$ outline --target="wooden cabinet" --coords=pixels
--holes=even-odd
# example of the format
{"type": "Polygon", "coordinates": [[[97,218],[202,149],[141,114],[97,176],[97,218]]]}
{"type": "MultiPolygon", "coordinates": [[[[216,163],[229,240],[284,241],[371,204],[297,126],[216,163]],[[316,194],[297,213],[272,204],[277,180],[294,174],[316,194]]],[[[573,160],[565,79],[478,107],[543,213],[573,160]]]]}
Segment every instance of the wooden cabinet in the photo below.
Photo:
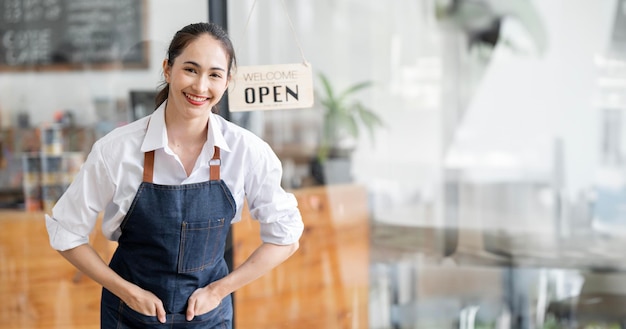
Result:
{"type": "MultiPolygon", "coordinates": [[[[299,250],[285,262],[266,275],[237,291],[234,298],[236,328],[368,328],[369,232],[369,215],[365,188],[357,185],[329,185],[294,190],[305,226],[299,250]]],[[[254,221],[246,210],[240,223],[233,224],[234,267],[240,266],[261,243],[258,222],[254,221]]]]}

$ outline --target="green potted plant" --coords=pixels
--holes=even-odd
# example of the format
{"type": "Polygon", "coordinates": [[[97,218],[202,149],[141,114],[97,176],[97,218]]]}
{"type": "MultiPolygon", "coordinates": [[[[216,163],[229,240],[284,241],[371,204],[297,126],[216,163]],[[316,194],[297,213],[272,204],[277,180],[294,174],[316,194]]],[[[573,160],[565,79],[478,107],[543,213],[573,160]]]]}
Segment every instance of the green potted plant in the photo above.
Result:
{"type": "Polygon", "coordinates": [[[354,84],[341,91],[336,91],[326,75],[320,72],[319,76],[322,86],[322,92],[316,94],[324,111],[319,145],[313,166],[314,176],[319,183],[329,183],[329,167],[343,167],[332,176],[339,178],[333,180],[349,181],[350,156],[356,146],[356,141],[364,128],[373,142],[376,128],[383,127],[383,121],[379,116],[359,100],[354,98],[356,93],[372,86],[372,81],[366,81],[354,84]]]}

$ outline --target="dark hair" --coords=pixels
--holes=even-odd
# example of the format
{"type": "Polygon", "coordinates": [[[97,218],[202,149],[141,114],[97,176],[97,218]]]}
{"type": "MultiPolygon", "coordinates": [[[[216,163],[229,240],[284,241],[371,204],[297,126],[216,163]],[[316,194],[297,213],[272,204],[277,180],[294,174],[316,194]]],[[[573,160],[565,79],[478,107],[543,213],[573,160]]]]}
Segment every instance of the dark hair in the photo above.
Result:
{"type": "MultiPolygon", "coordinates": [[[[229,58],[228,69],[227,75],[230,75],[232,68],[236,67],[236,60],[234,48],[228,35],[225,30],[215,23],[210,23],[203,22],[201,23],[196,23],[185,26],[175,34],[170,44],[167,54],[168,65],[172,66],[175,60],[190,43],[199,37],[204,34],[209,34],[221,43],[229,58]]],[[[165,81],[161,84],[162,88],[158,92],[155,99],[156,107],[160,106],[168,97],[169,89],[169,84],[165,81]]],[[[217,114],[217,108],[215,107],[211,110],[217,114]]]]}

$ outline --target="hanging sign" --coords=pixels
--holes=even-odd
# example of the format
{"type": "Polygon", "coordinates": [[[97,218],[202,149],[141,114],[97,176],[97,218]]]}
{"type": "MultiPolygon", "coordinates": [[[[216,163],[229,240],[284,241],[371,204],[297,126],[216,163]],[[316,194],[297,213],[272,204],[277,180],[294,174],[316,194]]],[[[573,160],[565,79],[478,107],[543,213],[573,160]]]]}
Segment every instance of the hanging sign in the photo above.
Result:
{"type": "Polygon", "coordinates": [[[291,109],[312,107],[314,102],[313,75],[311,66],[307,61],[303,63],[238,67],[234,78],[229,85],[229,108],[231,112],[265,110],[291,109]]]}

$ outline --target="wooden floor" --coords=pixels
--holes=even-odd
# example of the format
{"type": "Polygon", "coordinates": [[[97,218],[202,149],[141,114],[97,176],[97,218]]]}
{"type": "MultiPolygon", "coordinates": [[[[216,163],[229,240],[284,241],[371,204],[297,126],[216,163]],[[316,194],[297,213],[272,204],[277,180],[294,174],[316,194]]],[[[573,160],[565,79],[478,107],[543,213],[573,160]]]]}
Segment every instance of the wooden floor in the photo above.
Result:
{"type": "MultiPolygon", "coordinates": [[[[272,272],[235,293],[235,325],[236,329],[253,328],[368,328],[368,301],[369,229],[365,190],[357,186],[343,185],[339,186],[311,188],[293,191],[299,201],[306,229],[298,253],[272,272]]],[[[31,328],[44,329],[99,328],[100,287],[88,278],[80,275],[57,253],[49,247],[43,215],[39,213],[0,211],[0,329],[31,328]]],[[[235,250],[235,264],[240,264],[259,243],[257,223],[246,217],[243,221],[233,226],[233,243],[235,250]]],[[[115,246],[96,233],[91,242],[104,258],[108,258],[115,246]]]]}

